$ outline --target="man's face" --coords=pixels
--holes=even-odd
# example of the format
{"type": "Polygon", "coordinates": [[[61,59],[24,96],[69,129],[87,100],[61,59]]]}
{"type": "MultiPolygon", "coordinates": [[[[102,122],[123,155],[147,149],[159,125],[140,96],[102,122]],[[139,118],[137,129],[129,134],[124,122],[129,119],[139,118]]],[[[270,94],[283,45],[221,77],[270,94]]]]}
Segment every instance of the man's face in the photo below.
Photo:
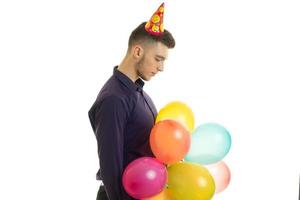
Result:
{"type": "Polygon", "coordinates": [[[145,48],[144,49],[144,53],[140,60],[137,63],[136,68],[139,78],[140,76],[143,80],[148,81],[159,72],[163,71],[164,67],[164,62],[167,58],[168,54],[168,47],[163,44],[159,42],[155,42],[157,43],[152,44],[145,48]]]}

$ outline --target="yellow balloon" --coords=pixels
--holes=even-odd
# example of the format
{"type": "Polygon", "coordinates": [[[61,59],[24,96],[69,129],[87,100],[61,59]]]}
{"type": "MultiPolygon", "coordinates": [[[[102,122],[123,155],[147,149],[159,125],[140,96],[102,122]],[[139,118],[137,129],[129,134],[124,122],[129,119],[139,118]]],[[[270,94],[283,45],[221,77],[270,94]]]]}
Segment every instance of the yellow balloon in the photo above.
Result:
{"type": "Polygon", "coordinates": [[[183,103],[178,101],[173,101],[175,102],[172,102],[163,107],[159,112],[156,118],[156,123],[160,121],[168,119],[175,120],[179,122],[185,126],[191,134],[194,128],[194,115],[192,111],[187,105],[183,103]]]}
{"type": "Polygon", "coordinates": [[[198,164],[185,162],[178,163],[171,165],[168,169],[168,189],[172,191],[172,193],[177,200],[210,200],[213,196],[215,192],[215,184],[212,176],[206,168],[198,164]]]}
{"type": "Polygon", "coordinates": [[[173,196],[170,190],[169,190],[165,188],[162,192],[157,195],[155,195],[155,196],[143,199],[144,200],[176,200],[173,196]]]}

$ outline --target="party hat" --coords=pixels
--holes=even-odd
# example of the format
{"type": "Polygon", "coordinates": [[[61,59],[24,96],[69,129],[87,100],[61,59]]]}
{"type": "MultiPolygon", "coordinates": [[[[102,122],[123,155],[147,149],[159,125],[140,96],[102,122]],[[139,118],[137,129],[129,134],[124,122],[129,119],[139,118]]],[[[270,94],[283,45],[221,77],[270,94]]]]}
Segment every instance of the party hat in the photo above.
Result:
{"type": "Polygon", "coordinates": [[[164,32],[164,26],[163,22],[164,12],[164,3],[162,3],[157,10],[152,16],[148,22],[146,23],[145,27],[146,31],[153,35],[159,36],[160,35],[164,32]]]}

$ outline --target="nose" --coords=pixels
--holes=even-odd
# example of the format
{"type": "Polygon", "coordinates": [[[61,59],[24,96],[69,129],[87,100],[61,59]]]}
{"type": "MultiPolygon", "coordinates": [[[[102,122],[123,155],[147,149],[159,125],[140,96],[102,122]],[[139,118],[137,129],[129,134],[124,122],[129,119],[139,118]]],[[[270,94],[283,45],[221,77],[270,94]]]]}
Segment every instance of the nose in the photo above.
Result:
{"type": "Polygon", "coordinates": [[[158,66],[157,70],[161,72],[164,70],[164,67],[162,63],[160,66],[158,66]]]}

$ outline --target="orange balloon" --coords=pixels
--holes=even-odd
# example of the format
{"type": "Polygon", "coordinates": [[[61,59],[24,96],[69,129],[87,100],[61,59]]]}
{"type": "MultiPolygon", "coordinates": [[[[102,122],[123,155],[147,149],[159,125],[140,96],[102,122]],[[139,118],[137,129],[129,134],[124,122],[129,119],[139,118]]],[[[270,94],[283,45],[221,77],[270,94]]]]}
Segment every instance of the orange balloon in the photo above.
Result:
{"type": "Polygon", "coordinates": [[[150,144],[152,151],[158,160],[166,164],[173,164],[178,162],[183,159],[188,152],[190,147],[190,135],[186,128],[178,122],[173,120],[164,120],[155,124],[151,131],[150,136],[150,144]]]}
{"type": "Polygon", "coordinates": [[[157,195],[155,195],[155,196],[143,199],[144,200],[175,200],[170,190],[166,189],[165,188],[162,192],[157,195]]]}

